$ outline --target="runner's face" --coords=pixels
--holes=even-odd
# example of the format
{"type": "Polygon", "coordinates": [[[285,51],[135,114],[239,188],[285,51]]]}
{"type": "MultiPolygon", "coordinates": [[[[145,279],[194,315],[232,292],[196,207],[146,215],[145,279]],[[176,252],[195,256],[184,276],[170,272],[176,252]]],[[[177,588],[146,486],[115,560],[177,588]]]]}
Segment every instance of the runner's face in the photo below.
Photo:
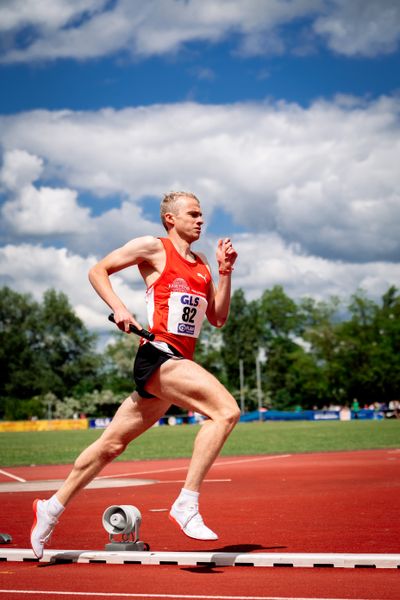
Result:
{"type": "Polygon", "coordinates": [[[176,213],[174,214],[175,228],[178,233],[185,239],[190,242],[199,239],[201,232],[201,228],[204,222],[200,205],[194,198],[183,198],[176,204],[176,213]]]}

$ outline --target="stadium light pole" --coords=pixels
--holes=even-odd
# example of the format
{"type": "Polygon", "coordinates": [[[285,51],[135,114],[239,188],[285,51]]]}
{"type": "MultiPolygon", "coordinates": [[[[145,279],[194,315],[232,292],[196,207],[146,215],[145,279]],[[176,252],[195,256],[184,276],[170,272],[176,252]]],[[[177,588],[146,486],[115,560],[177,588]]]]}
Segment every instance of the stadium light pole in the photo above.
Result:
{"type": "Polygon", "coordinates": [[[244,399],[244,374],[243,359],[239,359],[239,366],[240,386],[240,404],[241,414],[244,414],[245,410],[244,399]]]}
{"type": "Polygon", "coordinates": [[[262,421],[262,407],[263,397],[261,385],[261,372],[260,363],[264,364],[267,359],[265,348],[259,348],[258,354],[256,356],[256,378],[257,392],[258,402],[259,420],[262,421]]]}
{"type": "Polygon", "coordinates": [[[262,406],[262,397],[261,382],[260,363],[259,356],[256,356],[256,381],[257,389],[258,405],[259,419],[261,422],[262,416],[261,410],[262,406]]]}

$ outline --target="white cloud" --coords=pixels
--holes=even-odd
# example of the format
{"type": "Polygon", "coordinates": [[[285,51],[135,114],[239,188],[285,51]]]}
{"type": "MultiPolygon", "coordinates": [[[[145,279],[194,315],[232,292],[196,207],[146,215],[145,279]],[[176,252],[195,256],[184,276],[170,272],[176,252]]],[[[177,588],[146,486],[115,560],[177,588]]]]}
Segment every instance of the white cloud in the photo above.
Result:
{"type": "Polygon", "coordinates": [[[234,274],[234,286],[243,288],[251,299],[259,297],[263,290],[278,285],[282,285],[290,296],[297,299],[307,296],[322,300],[335,295],[347,300],[349,296],[359,288],[364,289],[370,297],[378,298],[392,285],[398,285],[400,278],[400,264],[375,261],[363,264],[325,259],[317,256],[304,255],[296,244],[287,244],[276,234],[242,234],[235,237],[235,246],[240,254],[234,274]]]}
{"type": "Polygon", "coordinates": [[[103,254],[107,253],[133,238],[148,235],[152,235],[159,236],[164,234],[165,232],[160,223],[155,223],[148,219],[143,217],[141,207],[125,200],[118,208],[111,209],[92,219],[91,224],[92,233],[87,237],[81,236],[79,230],[76,231],[76,235],[70,238],[70,246],[77,250],[84,253],[96,251],[96,253],[103,254]]]}
{"type": "Polygon", "coordinates": [[[327,11],[316,19],[313,26],[316,33],[327,39],[328,46],[338,53],[350,56],[358,55],[365,56],[372,56],[394,52],[399,44],[400,36],[400,3],[396,0],[382,0],[378,2],[374,0],[334,0],[332,12],[327,11]]]}
{"type": "Polygon", "coordinates": [[[18,238],[29,236],[53,239],[60,236],[67,240],[70,248],[88,255],[94,247],[98,252],[108,252],[130,238],[153,233],[162,235],[162,225],[157,226],[142,216],[142,208],[126,200],[121,202],[117,208],[112,208],[97,216],[91,216],[89,208],[78,205],[78,191],[67,188],[56,188],[33,185],[44,172],[44,161],[37,156],[21,150],[11,150],[4,153],[3,167],[0,171],[0,186],[7,199],[0,209],[3,233],[9,239],[13,237],[18,238]]]}
{"type": "Polygon", "coordinates": [[[29,185],[39,177],[43,170],[43,160],[36,156],[34,156],[23,150],[16,149],[4,154],[2,167],[0,171],[0,185],[4,188],[14,191],[29,185]]]}
{"type": "MultiPolygon", "coordinates": [[[[29,293],[39,300],[47,289],[52,288],[67,294],[78,315],[83,319],[89,328],[104,330],[110,310],[100,299],[92,288],[87,278],[87,274],[91,266],[96,263],[96,258],[92,255],[85,258],[70,252],[66,248],[57,249],[52,247],[48,248],[30,244],[22,244],[18,246],[10,245],[0,248],[0,281],[21,293],[29,293]]],[[[111,279],[114,288],[130,309],[145,319],[144,289],[137,289],[140,285],[140,277],[135,269],[129,269],[123,275],[117,274],[113,275],[111,279]]]]}
{"type": "Polygon", "coordinates": [[[89,59],[112,54],[122,51],[136,57],[145,57],[176,52],[189,42],[204,41],[216,43],[232,35],[236,37],[238,51],[245,55],[281,53],[289,48],[296,50],[296,42],[285,36],[284,26],[289,25],[298,19],[308,22],[308,28],[327,41],[329,47],[340,53],[371,56],[396,50],[399,40],[399,9],[397,0],[353,0],[349,3],[345,0],[267,0],[192,0],[188,2],[181,0],[120,0],[110,5],[104,0],[59,0],[39,2],[32,0],[9,0],[0,4],[0,26],[11,40],[4,50],[3,62],[24,62],[62,58],[89,59]],[[13,36],[28,26],[32,27],[30,40],[22,47],[13,42],[13,36]]]}
{"type": "MultiPolygon", "coordinates": [[[[78,312],[91,328],[103,329],[108,310],[87,283],[87,271],[96,259],[134,237],[146,234],[163,235],[163,229],[147,204],[171,189],[191,189],[200,196],[207,221],[215,208],[222,209],[248,233],[225,232],[232,236],[240,255],[234,275],[234,287],[242,287],[250,298],[258,297],[263,290],[279,283],[292,297],[311,296],[321,299],[335,294],[345,298],[362,286],[374,298],[399,281],[400,169],[399,98],[382,98],[372,103],[341,96],[333,102],[318,101],[307,109],[291,104],[240,104],[225,106],[177,105],[81,113],[38,111],[0,118],[0,134],[4,151],[0,180],[5,201],[2,210],[5,245],[0,250],[0,281],[22,292],[32,292],[37,298],[51,286],[67,293],[78,312]],[[33,244],[32,237],[46,245],[33,244]]],[[[136,269],[128,269],[112,277],[119,294],[145,324],[144,286],[136,269]]],[[[215,238],[206,235],[196,249],[205,251],[215,271],[215,238]]]]}
{"type": "Polygon", "coordinates": [[[14,10],[8,3],[0,9],[0,17],[6,30],[18,30],[28,24],[38,27],[38,34],[27,47],[10,49],[5,57],[5,62],[12,62],[71,57],[81,59],[103,56],[122,50],[141,57],[176,52],[183,44],[194,41],[205,41],[218,42],[232,32],[240,33],[247,53],[259,53],[260,35],[264,37],[263,46],[270,46],[271,34],[265,35],[275,26],[297,17],[306,15],[321,4],[321,0],[297,0],[283,3],[279,0],[269,0],[268,4],[261,0],[247,0],[246,4],[238,0],[193,0],[189,2],[182,0],[148,0],[144,3],[140,0],[120,0],[110,8],[105,2],[87,0],[83,7],[77,2],[71,4],[66,0],[59,0],[50,8],[48,21],[45,10],[38,9],[33,0],[24,3],[20,0],[14,10]],[[74,27],[65,25],[85,14],[85,19],[74,27]],[[251,42],[252,37],[258,41],[251,42]]]}
{"type": "Polygon", "coordinates": [[[73,20],[84,16],[85,14],[90,15],[96,11],[103,8],[107,0],[39,0],[2,0],[0,8],[0,30],[4,31],[13,30],[17,30],[29,25],[37,27],[41,30],[52,30],[64,27],[73,20]]]}
{"type": "MultiPolygon", "coordinates": [[[[240,234],[234,240],[239,256],[233,277],[233,289],[240,287],[244,290],[248,299],[258,298],[264,290],[275,285],[282,285],[290,297],[297,299],[307,296],[322,300],[336,294],[347,301],[350,295],[359,287],[363,288],[370,297],[379,298],[389,286],[398,283],[400,276],[400,265],[376,262],[363,265],[334,261],[303,255],[295,245],[287,245],[277,234],[240,234]]],[[[96,261],[94,255],[84,258],[65,249],[47,248],[29,244],[23,244],[19,246],[11,245],[0,248],[0,281],[21,293],[30,293],[37,299],[41,298],[45,290],[52,288],[66,293],[77,313],[89,328],[105,332],[111,328],[106,319],[110,310],[100,299],[91,287],[87,278],[87,272],[96,261]]],[[[136,268],[133,267],[112,276],[111,280],[115,290],[124,302],[137,316],[143,326],[147,324],[144,294],[145,287],[136,268]]],[[[215,274],[215,251],[217,240],[209,238],[205,245],[210,263],[215,274]]]]}
{"type": "Polygon", "coordinates": [[[42,235],[71,233],[76,231],[78,221],[80,230],[88,220],[89,210],[78,206],[76,201],[78,193],[67,189],[54,189],[46,187],[36,188],[30,186],[21,191],[20,195],[15,199],[4,204],[2,214],[8,225],[18,234],[42,235]]]}
{"type": "Polygon", "coordinates": [[[1,214],[10,230],[18,235],[42,235],[72,233],[76,231],[78,222],[81,230],[89,229],[89,209],[80,207],[77,203],[77,193],[69,189],[56,189],[48,187],[35,187],[32,183],[39,178],[43,170],[43,161],[38,157],[21,150],[14,150],[5,153],[3,167],[0,173],[0,182],[3,188],[10,193],[10,199],[2,205],[1,214]]]}
{"type": "MultiPolygon", "coordinates": [[[[398,260],[400,253],[398,226],[400,218],[400,173],[399,98],[384,98],[368,103],[352,98],[339,97],[333,102],[318,101],[307,109],[291,104],[242,104],[218,106],[188,104],[81,113],[38,111],[0,118],[0,132],[6,152],[21,148],[32,157],[20,167],[21,189],[38,168],[38,156],[43,160],[43,177],[55,177],[66,184],[59,193],[60,198],[51,197],[51,203],[42,188],[34,189],[40,213],[44,214],[47,206],[58,204],[57,212],[48,218],[55,224],[65,220],[65,227],[72,225],[74,209],[83,211],[71,234],[70,247],[76,251],[87,252],[104,248],[104,243],[152,232],[155,224],[143,215],[148,197],[160,198],[169,189],[187,189],[195,191],[202,200],[206,217],[216,208],[222,208],[247,231],[257,232],[276,231],[289,243],[297,242],[304,253],[350,261],[398,260]],[[96,216],[89,219],[84,206],[77,205],[76,191],[87,192],[100,198],[96,216]],[[119,207],[108,209],[108,197],[120,199],[119,207]]],[[[15,200],[11,211],[14,221],[29,213],[29,203],[15,200]]],[[[8,180],[19,169],[6,167],[8,180]]],[[[38,232],[45,233],[44,224],[38,232]]]]}

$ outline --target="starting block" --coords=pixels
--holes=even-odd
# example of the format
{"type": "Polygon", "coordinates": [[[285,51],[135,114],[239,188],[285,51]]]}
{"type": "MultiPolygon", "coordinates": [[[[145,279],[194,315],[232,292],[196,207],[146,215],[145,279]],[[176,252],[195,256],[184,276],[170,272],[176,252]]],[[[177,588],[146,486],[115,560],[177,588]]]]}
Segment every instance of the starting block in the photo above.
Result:
{"type": "Polygon", "coordinates": [[[150,549],[148,544],[139,540],[139,531],[142,519],[140,511],[137,507],[130,505],[112,505],[105,510],[102,517],[103,526],[109,535],[109,542],[105,546],[105,551],[138,551],[142,552],[150,549]]]}

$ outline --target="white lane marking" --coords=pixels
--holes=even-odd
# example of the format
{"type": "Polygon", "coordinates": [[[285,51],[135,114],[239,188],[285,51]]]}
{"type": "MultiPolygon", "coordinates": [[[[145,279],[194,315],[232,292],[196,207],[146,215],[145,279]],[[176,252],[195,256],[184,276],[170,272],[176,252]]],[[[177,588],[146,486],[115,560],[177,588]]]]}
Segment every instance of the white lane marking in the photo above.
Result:
{"type": "MultiPolygon", "coordinates": [[[[85,592],[42,590],[10,590],[0,589],[0,593],[12,594],[30,594],[72,596],[105,597],[106,598],[122,598],[148,599],[152,598],[159,599],[208,600],[350,600],[343,598],[310,597],[306,598],[302,597],[262,596],[215,595],[157,594],[145,593],[147,594],[108,592],[85,592]]],[[[354,600],[368,600],[359,598],[354,600]]]]}
{"type": "MultiPolygon", "coordinates": [[[[205,479],[202,483],[228,482],[232,482],[232,478],[229,478],[225,479],[205,479]]],[[[159,484],[178,483],[185,483],[186,480],[182,479],[180,480],[159,480],[155,483],[159,484]]]]}
{"type": "Polygon", "coordinates": [[[26,480],[10,473],[1,469],[0,470],[0,474],[2,474],[15,480],[20,482],[25,483],[26,481],[26,480]]]}
{"type": "MultiPolygon", "coordinates": [[[[15,492],[37,492],[58,490],[61,486],[64,480],[32,480],[34,481],[16,482],[0,482],[0,493],[15,492]]],[[[94,479],[85,486],[86,489],[100,489],[107,488],[128,487],[150,485],[158,483],[158,480],[148,479],[114,478],[110,480],[111,479],[106,478],[99,481],[94,479]]]]}
{"type": "MultiPolygon", "coordinates": [[[[117,477],[124,477],[128,476],[148,474],[157,473],[162,473],[178,471],[187,470],[188,466],[186,464],[185,466],[170,468],[165,468],[152,470],[140,471],[125,473],[120,473],[116,475],[110,475],[97,477],[96,479],[101,479],[117,477]]],[[[213,467],[237,464],[259,461],[262,460],[271,460],[293,456],[290,454],[286,454],[284,455],[260,456],[259,457],[244,459],[237,459],[229,461],[223,461],[214,463],[213,467]]]]}
{"type": "MultiPolygon", "coordinates": [[[[163,481],[151,479],[133,479],[125,477],[115,478],[96,478],[84,487],[87,489],[96,489],[139,486],[160,484],[177,483],[184,483],[186,480],[163,480],[163,481]]],[[[0,482],[0,493],[29,492],[37,492],[58,490],[61,486],[64,480],[44,480],[24,481],[22,482],[18,481],[8,482],[0,482]]],[[[207,479],[202,483],[210,483],[231,482],[233,479],[207,479]]]]}
{"type": "Polygon", "coordinates": [[[262,456],[246,459],[237,459],[230,461],[225,461],[216,463],[212,466],[222,466],[227,465],[244,463],[253,462],[261,460],[271,460],[279,458],[285,458],[293,456],[290,454],[285,454],[283,455],[262,456]]]}

